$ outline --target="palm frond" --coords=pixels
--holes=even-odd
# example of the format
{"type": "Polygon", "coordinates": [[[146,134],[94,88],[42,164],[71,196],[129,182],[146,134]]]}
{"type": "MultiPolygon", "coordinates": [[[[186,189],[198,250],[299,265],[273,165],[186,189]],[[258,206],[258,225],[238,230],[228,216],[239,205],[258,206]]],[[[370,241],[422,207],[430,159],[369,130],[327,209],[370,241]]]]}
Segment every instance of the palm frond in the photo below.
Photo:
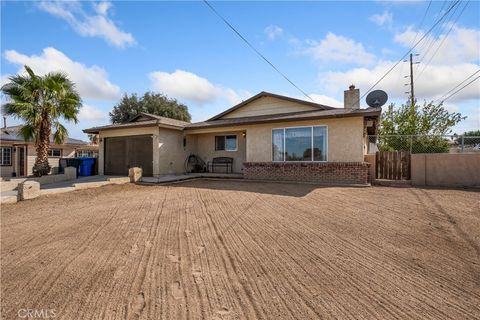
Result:
{"type": "Polygon", "coordinates": [[[27,124],[20,128],[19,132],[25,141],[36,141],[37,140],[36,131],[35,127],[29,124],[27,124]]]}
{"type": "Polygon", "coordinates": [[[58,144],[62,144],[68,136],[68,131],[59,121],[55,121],[53,124],[53,126],[55,129],[55,131],[53,135],[53,139],[54,143],[58,144]]]}

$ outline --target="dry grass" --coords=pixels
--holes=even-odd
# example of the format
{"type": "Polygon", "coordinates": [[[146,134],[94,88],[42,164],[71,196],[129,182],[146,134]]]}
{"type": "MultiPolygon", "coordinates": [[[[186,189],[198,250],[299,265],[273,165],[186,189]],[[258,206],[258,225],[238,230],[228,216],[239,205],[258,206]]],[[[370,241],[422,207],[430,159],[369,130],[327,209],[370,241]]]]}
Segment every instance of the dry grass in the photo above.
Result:
{"type": "Polygon", "coordinates": [[[368,188],[317,188],[307,185],[217,181],[194,181],[170,186],[113,186],[50,196],[2,207],[1,220],[2,313],[5,319],[15,319],[20,308],[54,309],[57,319],[321,319],[478,319],[480,312],[480,228],[479,193],[474,191],[376,187],[368,188]]]}

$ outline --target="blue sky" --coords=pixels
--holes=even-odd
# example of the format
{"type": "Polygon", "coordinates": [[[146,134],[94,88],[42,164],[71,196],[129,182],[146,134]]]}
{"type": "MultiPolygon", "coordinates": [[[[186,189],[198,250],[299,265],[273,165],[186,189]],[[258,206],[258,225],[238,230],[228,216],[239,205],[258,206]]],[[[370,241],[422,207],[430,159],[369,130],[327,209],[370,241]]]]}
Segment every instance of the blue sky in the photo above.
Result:
{"type": "MultiPolygon", "coordinates": [[[[80,129],[109,123],[108,113],[124,93],[142,93],[149,90],[162,92],[187,104],[195,122],[201,121],[263,90],[300,98],[306,98],[262,60],[202,2],[119,1],[115,2],[23,2],[1,1],[1,76],[3,85],[9,75],[17,73],[25,63],[41,74],[50,71],[63,70],[75,81],[84,101],[79,124],[67,126],[72,137],[86,138],[80,129]]],[[[210,2],[213,6],[261,52],[302,89],[318,102],[341,107],[344,91],[352,82],[364,92],[382,76],[409,48],[415,38],[419,40],[453,2],[432,1],[427,12],[429,1],[395,2],[378,1],[364,2],[210,2]]],[[[480,3],[476,1],[462,2],[417,47],[419,65],[415,67],[416,96],[420,101],[440,98],[463,80],[480,68],[480,3]]],[[[478,80],[445,102],[448,109],[469,116],[454,131],[480,129],[480,85],[478,80]]],[[[406,100],[405,87],[408,64],[402,63],[375,88],[387,90],[391,101],[402,102],[406,100]]],[[[18,120],[8,118],[8,124],[17,124],[18,120]]]]}

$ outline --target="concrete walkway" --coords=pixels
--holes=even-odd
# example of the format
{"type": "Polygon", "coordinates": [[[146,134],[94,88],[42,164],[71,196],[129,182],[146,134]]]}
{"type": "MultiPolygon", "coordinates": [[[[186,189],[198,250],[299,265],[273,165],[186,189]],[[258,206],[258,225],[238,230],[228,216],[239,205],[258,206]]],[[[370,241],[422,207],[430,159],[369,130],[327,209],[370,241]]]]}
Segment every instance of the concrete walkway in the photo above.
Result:
{"type": "MultiPolygon", "coordinates": [[[[76,190],[99,187],[104,185],[117,184],[129,183],[130,181],[128,177],[116,176],[112,176],[94,175],[96,176],[80,177],[74,180],[65,181],[48,184],[44,184],[40,186],[40,195],[53,194],[68,192],[76,190]]],[[[1,197],[0,201],[2,204],[9,203],[13,203],[17,202],[18,193],[17,189],[12,191],[4,191],[0,193],[1,197]]]]}
{"type": "Polygon", "coordinates": [[[200,178],[231,179],[243,179],[243,174],[233,173],[229,174],[223,173],[188,173],[190,174],[176,175],[169,175],[158,177],[142,177],[141,183],[150,184],[158,184],[171,183],[200,178]]]}

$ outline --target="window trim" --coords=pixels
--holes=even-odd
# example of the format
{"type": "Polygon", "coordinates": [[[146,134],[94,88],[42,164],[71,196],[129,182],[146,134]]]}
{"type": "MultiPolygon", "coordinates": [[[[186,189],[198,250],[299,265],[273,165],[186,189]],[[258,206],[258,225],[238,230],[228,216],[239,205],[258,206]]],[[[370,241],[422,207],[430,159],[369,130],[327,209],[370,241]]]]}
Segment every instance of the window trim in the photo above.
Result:
{"type": "Polygon", "coordinates": [[[238,135],[236,134],[226,134],[224,135],[215,135],[214,138],[214,146],[215,152],[237,152],[238,150],[238,135]],[[226,137],[228,137],[229,136],[233,136],[235,137],[236,145],[235,149],[229,150],[226,149],[226,137]],[[224,137],[224,143],[225,149],[223,150],[217,149],[217,137],[224,137]]]}
{"type": "Polygon", "coordinates": [[[49,148],[47,152],[48,156],[48,158],[61,158],[63,154],[63,149],[59,148],[49,148]],[[60,155],[58,156],[54,156],[53,154],[53,150],[60,150],[60,155]],[[50,156],[49,152],[52,151],[52,155],[50,156]]]}
{"type": "Polygon", "coordinates": [[[271,129],[271,136],[270,134],[271,141],[270,146],[271,144],[271,150],[270,154],[272,162],[281,163],[307,163],[314,162],[319,163],[324,162],[328,162],[328,152],[329,148],[328,141],[328,125],[325,125],[320,125],[299,126],[285,127],[276,127],[271,129]],[[301,160],[297,161],[286,161],[285,156],[285,130],[288,129],[307,128],[311,128],[311,147],[313,151],[313,127],[323,127],[326,129],[325,142],[325,147],[326,151],[325,158],[327,160],[314,160],[314,154],[312,151],[312,159],[308,161],[301,160]],[[273,160],[273,130],[283,130],[283,160],[273,160]]]}
{"type": "Polygon", "coordinates": [[[0,148],[5,149],[9,149],[10,151],[10,164],[3,164],[3,155],[2,153],[2,158],[0,160],[0,166],[5,167],[12,167],[13,165],[13,147],[5,146],[0,147],[0,148]]]}

